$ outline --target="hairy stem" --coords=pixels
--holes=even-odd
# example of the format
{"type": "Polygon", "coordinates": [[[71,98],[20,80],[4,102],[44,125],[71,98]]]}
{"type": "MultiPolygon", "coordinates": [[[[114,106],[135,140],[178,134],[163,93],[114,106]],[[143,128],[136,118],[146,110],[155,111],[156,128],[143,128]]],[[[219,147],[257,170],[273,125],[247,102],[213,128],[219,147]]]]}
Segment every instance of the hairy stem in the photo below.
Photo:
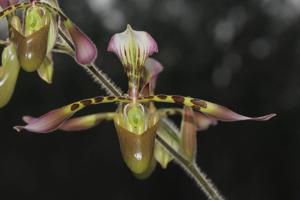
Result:
{"type": "MultiPolygon", "coordinates": [[[[162,145],[168,153],[170,153],[174,159],[176,163],[180,166],[194,179],[197,184],[204,192],[210,200],[224,200],[224,199],[206,176],[200,169],[195,162],[189,162],[185,157],[185,156],[173,149],[163,137],[162,138],[158,132],[156,139],[156,141],[162,145]]],[[[108,77],[107,75],[97,68],[97,67],[94,63],[86,66],[78,64],[86,70],[101,87],[110,95],[121,96],[123,93],[108,77]]],[[[60,28],[59,30],[59,34],[64,41],[70,46],[73,51],[74,52],[67,54],[74,58],[75,49],[70,39],[60,28]]],[[[161,123],[169,129],[175,135],[179,135],[179,131],[170,126],[170,120],[166,118],[161,119],[161,123]]]]}
{"type": "MultiPolygon", "coordinates": [[[[165,138],[161,136],[159,132],[156,138],[156,142],[160,143],[165,149],[169,154],[173,156],[175,162],[185,170],[187,174],[188,174],[195,180],[197,184],[204,192],[210,200],[224,200],[224,199],[213,184],[206,176],[197,165],[195,162],[191,162],[186,159],[185,155],[181,152],[174,149],[172,147],[168,142],[168,141],[163,139],[165,138]]],[[[168,129],[168,131],[163,133],[175,132],[173,133],[178,134],[178,130],[173,124],[168,118],[162,118],[161,121],[163,127],[168,129]]]]}
{"type": "MultiPolygon", "coordinates": [[[[88,74],[92,76],[95,82],[97,82],[108,94],[109,95],[121,96],[123,94],[121,90],[112,82],[108,76],[96,67],[94,63],[93,63],[90,65],[81,65],[78,63],[79,65],[83,67],[84,70],[88,72],[88,74]]],[[[74,58],[75,53],[75,49],[73,44],[71,41],[71,40],[68,35],[64,34],[64,32],[60,26],[59,31],[59,35],[64,42],[70,47],[71,51],[71,53],[66,53],[69,55],[74,58]]],[[[56,50],[56,52],[60,52],[58,51],[56,50]]],[[[64,50],[62,49],[61,49],[62,51],[64,50]]]]}

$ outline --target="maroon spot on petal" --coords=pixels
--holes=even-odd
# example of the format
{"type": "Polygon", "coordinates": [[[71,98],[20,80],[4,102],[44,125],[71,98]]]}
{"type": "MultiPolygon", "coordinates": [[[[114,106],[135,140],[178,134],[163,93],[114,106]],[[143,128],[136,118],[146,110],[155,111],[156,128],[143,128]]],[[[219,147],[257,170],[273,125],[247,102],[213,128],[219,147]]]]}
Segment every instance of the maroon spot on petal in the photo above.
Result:
{"type": "Polygon", "coordinates": [[[168,97],[165,95],[158,95],[156,96],[160,99],[166,99],[168,97]]]}
{"type": "Polygon", "coordinates": [[[198,99],[192,99],[191,102],[195,105],[200,107],[207,108],[207,104],[202,100],[198,99]]]}
{"type": "Polygon", "coordinates": [[[106,98],[109,100],[113,100],[117,97],[114,96],[110,96],[106,98]]]}
{"type": "Polygon", "coordinates": [[[192,106],[192,109],[199,111],[201,110],[201,107],[199,106],[192,106]]]}
{"type": "Polygon", "coordinates": [[[101,96],[96,97],[94,99],[95,103],[99,103],[103,101],[104,98],[101,96]]]}
{"type": "Polygon", "coordinates": [[[73,104],[71,106],[71,111],[73,111],[79,108],[80,105],[77,103],[73,104]]]}
{"type": "Polygon", "coordinates": [[[5,9],[5,13],[7,11],[8,12],[12,10],[14,8],[12,7],[8,7],[5,9]]]}
{"type": "Polygon", "coordinates": [[[126,100],[126,98],[124,97],[118,97],[119,100],[126,100]]]}
{"type": "Polygon", "coordinates": [[[181,104],[184,103],[184,97],[175,95],[171,97],[173,98],[171,99],[173,99],[175,103],[181,104]]]}
{"type": "Polygon", "coordinates": [[[88,99],[87,100],[83,100],[79,102],[85,106],[91,105],[92,104],[92,100],[88,99]]]}
{"type": "Polygon", "coordinates": [[[144,99],[153,99],[155,97],[153,96],[148,96],[144,97],[144,99]]]}

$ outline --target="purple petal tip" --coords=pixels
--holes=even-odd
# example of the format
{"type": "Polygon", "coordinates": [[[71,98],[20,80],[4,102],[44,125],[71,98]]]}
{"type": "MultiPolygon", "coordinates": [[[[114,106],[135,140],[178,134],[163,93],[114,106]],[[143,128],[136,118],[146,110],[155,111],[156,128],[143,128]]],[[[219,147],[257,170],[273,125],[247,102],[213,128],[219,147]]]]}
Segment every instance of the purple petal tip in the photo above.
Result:
{"type": "Polygon", "coordinates": [[[21,126],[14,126],[13,129],[14,129],[18,132],[22,132],[20,131],[24,128],[21,126]]]}
{"type": "Polygon", "coordinates": [[[259,121],[265,121],[269,120],[274,117],[278,115],[274,113],[271,114],[259,117],[252,118],[252,120],[259,121]]]}
{"type": "Polygon", "coordinates": [[[97,49],[95,45],[90,39],[87,35],[86,35],[77,27],[73,27],[69,29],[69,32],[75,45],[76,51],[76,59],[78,63],[84,65],[88,65],[93,63],[97,57],[97,49]]]}

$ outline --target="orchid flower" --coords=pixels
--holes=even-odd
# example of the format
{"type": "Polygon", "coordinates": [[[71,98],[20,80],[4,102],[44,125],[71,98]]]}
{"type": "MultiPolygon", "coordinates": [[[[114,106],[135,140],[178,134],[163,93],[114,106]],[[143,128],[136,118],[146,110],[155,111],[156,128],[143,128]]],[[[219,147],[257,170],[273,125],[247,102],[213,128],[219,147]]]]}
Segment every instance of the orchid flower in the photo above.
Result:
{"type": "Polygon", "coordinates": [[[40,77],[45,81],[50,84],[52,83],[53,67],[52,52],[58,52],[71,53],[70,45],[75,45],[75,57],[77,62],[82,65],[92,64],[97,56],[97,51],[96,47],[93,43],[60,9],[56,1],[51,0],[47,1],[32,1],[20,3],[16,0],[2,0],[0,4],[3,10],[0,14],[0,19],[6,19],[8,23],[9,37],[0,43],[7,45],[2,53],[2,67],[0,67],[0,108],[5,106],[9,101],[13,93],[16,83],[19,70],[22,69],[27,72],[37,72],[40,77]],[[15,12],[19,10],[24,12],[21,19],[15,12]],[[68,44],[65,38],[70,40],[73,44],[68,44]]]}
{"type": "Polygon", "coordinates": [[[108,46],[108,51],[115,53],[120,60],[128,77],[128,94],[124,94],[119,96],[99,96],[78,101],[51,111],[37,118],[29,116],[24,116],[23,119],[27,124],[23,126],[14,126],[17,131],[25,130],[37,133],[48,133],[59,129],[67,131],[75,131],[88,129],[94,127],[104,120],[113,120],[119,140],[121,152],[124,160],[131,171],[139,178],[143,178],[148,176],[154,168],[156,160],[165,168],[172,157],[160,146],[155,144],[155,140],[157,132],[169,131],[160,123],[160,119],[166,116],[179,113],[183,116],[180,134],[166,140],[172,140],[174,149],[181,151],[192,163],[196,152],[196,134],[197,130],[204,130],[210,125],[214,125],[218,121],[241,121],[246,120],[265,121],[275,116],[275,114],[271,114],[258,117],[249,117],[241,115],[227,108],[211,102],[197,98],[175,95],[155,94],[154,91],[158,74],[162,71],[162,67],[159,62],[149,57],[154,53],[158,52],[158,47],[156,42],[151,35],[146,32],[133,30],[129,24],[124,32],[115,34],[111,39],[108,46]],[[72,118],[73,115],[88,106],[96,105],[106,103],[117,103],[117,108],[116,112],[98,113],[82,117],[72,118]],[[153,103],[159,103],[176,104],[184,107],[183,109],[177,108],[170,108],[156,109],[153,103]]]}

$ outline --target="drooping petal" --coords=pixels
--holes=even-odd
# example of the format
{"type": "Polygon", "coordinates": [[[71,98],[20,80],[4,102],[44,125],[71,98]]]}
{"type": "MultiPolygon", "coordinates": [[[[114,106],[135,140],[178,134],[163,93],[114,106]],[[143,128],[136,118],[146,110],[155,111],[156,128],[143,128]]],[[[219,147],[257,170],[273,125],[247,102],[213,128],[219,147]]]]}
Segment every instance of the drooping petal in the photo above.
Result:
{"type": "Polygon", "coordinates": [[[22,119],[24,122],[28,124],[32,122],[38,118],[35,118],[31,116],[23,116],[22,119]]]}
{"type": "Polygon", "coordinates": [[[136,68],[143,67],[146,59],[151,55],[156,52],[158,52],[158,48],[156,43],[152,36],[146,32],[142,31],[136,31],[132,29],[130,25],[127,25],[127,29],[124,32],[115,34],[111,39],[108,46],[108,51],[116,54],[119,58],[124,66],[127,67],[136,68]]]}
{"type": "MultiPolygon", "coordinates": [[[[81,131],[90,129],[96,126],[105,120],[110,121],[108,120],[113,120],[115,113],[113,112],[110,112],[106,113],[100,113],[88,115],[80,117],[72,118],[64,122],[59,126],[59,130],[68,131],[81,131]]],[[[30,123],[37,119],[31,116],[23,116],[23,121],[29,124],[30,123]]]]}
{"type": "Polygon", "coordinates": [[[53,61],[51,57],[51,54],[49,54],[45,59],[38,69],[37,71],[39,76],[41,76],[39,77],[47,83],[50,84],[52,83],[53,72],[54,70],[53,64],[53,61]]]}
{"type": "MultiPolygon", "coordinates": [[[[276,114],[274,113],[262,116],[256,117],[250,117],[241,115],[223,106],[215,104],[210,102],[206,102],[206,108],[201,108],[200,111],[201,112],[205,113],[214,118],[221,121],[241,121],[245,120],[260,121],[266,121],[276,116],[276,114]]],[[[194,103],[197,102],[196,100],[194,103]]]]}
{"type": "Polygon", "coordinates": [[[13,94],[15,87],[18,75],[20,70],[20,66],[19,62],[17,58],[16,49],[14,45],[15,44],[11,44],[5,48],[4,49],[2,53],[2,67],[0,67],[0,108],[4,107],[9,101],[11,98],[13,94]]]}
{"type": "Polygon", "coordinates": [[[196,138],[197,130],[196,123],[194,115],[194,112],[191,107],[189,107],[185,106],[184,108],[182,120],[180,134],[181,132],[181,146],[184,154],[190,162],[194,161],[195,153],[196,155],[197,145],[197,136],[196,138]]]}
{"type": "Polygon", "coordinates": [[[67,120],[80,110],[86,107],[86,106],[99,104],[103,103],[124,102],[130,102],[125,97],[121,97],[107,96],[105,97],[101,96],[83,100],[75,102],[66,106],[53,110],[45,114],[40,117],[33,120],[32,119],[34,118],[28,116],[23,118],[25,122],[29,122],[27,125],[23,126],[15,126],[14,128],[18,131],[20,131],[24,129],[31,132],[40,133],[48,133],[56,130],[67,120]]]}
{"type": "Polygon", "coordinates": [[[13,27],[11,27],[12,36],[12,40],[15,44],[17,48],[17,50],[19,61],[23,69],[28,72],[32,72],[37,70],[44,60],[46,56],[47,50],[48,32],[49,28],[49,24],[39,30],[33,33],[27,37],[25,37],[20,33],[13,27]]]}
{"type": "Polygon", "coordinates": [[[145,132],[139,135],[135,133],[131,132],[124,127],[123,120],[123,114],[119,113],[115,115],[114,123],[119,139],[121,152],[124,160],[127,165],[131,171],[135,174],[143,174],[148,170],[152,163],[153,157],[154,146],[156,131],[158,127],[158,116],[156,115],[153,116],[152,122],[149,126],[145,131],[145,132]]]}
{"type": "Polygon", "coordinates": [[[99,114],[95,114],[79,117],[70,119],[66,121],[61,125],[59,129],[65,131],[80,131],[90,129],[96,126],[105,120],[112,120],[114,117],[115,113],[97,113],[99,114]]]}
{"type": "Polygon", "coordinates": [[[64,24],[70,35],[75,46],[76,56],[76,60],[79,64],[84,65],[88,65],[93,63],[97,57],[97,49],[95,45],[90,39],[87,35],[86,35],[73,23],[72,23],[69,19],[64,22],[64,24]]]}
{"type": "Polygon", "coordinates": [[[256,117],[249,117],[241,115],[223,106],[219,105],[203,100],[190,97],[179,96],[175,95],[153,95],[155,96],[150,96],[141,98],[140,97],[139,102],[152,102],[150,101],[157,102],[170,103],[174,103],[191,107],[195,110],[206,114],[216,119],[216,120],[225,121],[241,121],[246,120],[261,121],[265,121],[270,119],[275,116],[277,115],[273,113],[264,116],[256,117]]]}
{"type": "Polygon", "coordinates": [[[151,58],[147,58],[145,64],[145,82],[150,82],[151,87],[150,89],[152,92],[151,91],[152,95],[156,86],[156,82],[159,74],[160,73],[163,71],[163,67],[160,62],[159,62],[155,59],[151,58]]]}
{"type": "MultiPolygon", "coordinates": [[[[213,126],[217,124],[217,120],[216,119],[203,114],[198,112],[194,112],[195,122],[195,123],[197,127],[197,131],[201,131],[205,130],[210,127],[208,126],[213,126]]],[[[181,108],[160,108],[162,109],[158,109],[159,115],[163,117],[167,117],[173,115],[182,115],[183,113],[183,109],[181,108]]]]}
{"type": "Polygon", "coordinates": [[[72,110],[69,105],[52,111],[38,118],[34,119],[31,118],[27,116],[23,118],[28,122],[29,122],[27,125],[23,126],[16,126],[14,127],[18,132],[24,129],[31,132],[40,133],[48,133],[53,131],[57,129],[63,122],[71,117],[77,110],[72,110]]]}

